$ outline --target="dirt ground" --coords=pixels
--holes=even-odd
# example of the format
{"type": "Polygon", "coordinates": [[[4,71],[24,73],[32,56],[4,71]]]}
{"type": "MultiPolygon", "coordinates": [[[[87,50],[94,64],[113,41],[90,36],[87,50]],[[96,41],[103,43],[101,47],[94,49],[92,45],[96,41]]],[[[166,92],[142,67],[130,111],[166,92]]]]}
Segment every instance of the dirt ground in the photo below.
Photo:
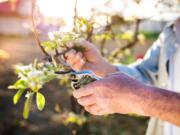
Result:
{"type": "MultiPolygon", "coordinates": [[[[21,99],[19,105],[13,105],[12,98],[15,93],[15,91],[7,89],[8,85],[13,83],[17,79],[12,70],[12,66],[17,63],[22,63],[27,64],[33,61],[34,58],[42,59],[43,57],[39,49],[36,45],[32,37],[27,37],[23,38],[17,37],[0,37],[0,48],[8,53],[10,57],[6,60],[0,60],[0,122],[0,135],[62,135],[71,135],[73,134],[69,126],[64,125],[61,120],[61,115],[62,117],[64,111],[68,111],[68,108],[70,108],[70,102],[69,97],[67,91],[64,87],[60,86],[58,80],[53,81],[44,88],[42,89],[42,93],[45,95],[47,102],[45,109],[41,112],[37,111],[37,109],[33,105],[29,120],[23,120],[22,116],[23,106],[23,100],[21,99]],[[55,109],[57,105],[63,110],[59,112],[55,109]]],[[[147,126],[148,118],[120,115],[114,115],[107,117],[100,117],[90,116],[89,125],[90,135],[144,135],[147,126]]]]}

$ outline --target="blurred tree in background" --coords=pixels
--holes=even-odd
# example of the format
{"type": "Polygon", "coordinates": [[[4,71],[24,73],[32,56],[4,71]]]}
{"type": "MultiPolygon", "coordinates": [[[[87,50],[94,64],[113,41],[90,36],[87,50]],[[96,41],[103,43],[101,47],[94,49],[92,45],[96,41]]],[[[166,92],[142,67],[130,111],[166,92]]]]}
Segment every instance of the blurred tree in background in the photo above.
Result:
{"type": "MultiPolygon", "coordinates": [[[[147,22],[152,22],[152,20],[156,20],[155,22],[166,22],[174,19],[179,13],[179,1],[159,0],[155,1],[141,0],[128,0],[124,1],[114,0],[99,0],[98,2],[94,0],[69,0],[65,1],[61,0],[52,1],[44,0],[39,0],[34,10],[34,14],[35,26],[37,30],[40,41],[46,41],[47,39],[48,32],[59,31],[68,31],[72,29],[84,36],[88,40],[94,43],[100,49],[101,55],[114,64],[130,64],[139,59],[143,59],[145,51],[157,37],[160,31],[146,31],[145,27],[150,27],[152,30],[156,23],[149,26],[147,22]]],[[[140,135],[144,134],[147,126],[148,118],[137,116],[131,116],[117,115],[96,117],[88,114],[78,105],[72,96],[72,90],[68,78],[64,77],[60,81],[54,80],[44,87],[41,91],[45,96],[47,101],[45,109],[41,112],[38,112],[34,104],[31,109],[32,111],[28,120],[22,119],[22,110],[24,99],[21,99],[19,103],[15,106],[13,106],[12,98],[15,92],[13,91],[7,90],[8,85],[17,79],[14,74],[11,68],[9,68],[12,64],[19,63],[27,64],[37,57],[42,60],[43,56],[39,49],[35,44],[35,40],[32,36],[31,32],[25,36],[14,35],[2,35],[0,39],[1,44],[0,49],[0,75],[2,78],[0,82],[0,110],[0,134],[5,135],[38,135],[42,134],[49,135],[49,134],[74,135],[140,135]]],[[[10,0],[3,3],[9,3],[11,12],[7,15],[13,15],[20,12],[20,16],[24,19],[24,15],[21,12],[23,8],[17,9],[23,3],[29,3],[29,10],[25,18],[27,19],[25,26],[31,31],[32,27],[31,22],[31,8],[32,10],[31,0],[10,0]]],[[[0,14],[0,16],[6,16],[4,14],[0,14]]],[[[4,29],[8,29],[7,25],[4,29]]]]}

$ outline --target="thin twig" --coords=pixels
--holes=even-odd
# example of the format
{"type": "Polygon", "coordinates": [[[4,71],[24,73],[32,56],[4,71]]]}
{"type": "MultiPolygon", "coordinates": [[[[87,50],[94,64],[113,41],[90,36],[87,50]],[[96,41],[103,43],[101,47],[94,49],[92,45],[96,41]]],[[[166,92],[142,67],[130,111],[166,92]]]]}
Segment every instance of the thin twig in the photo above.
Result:
{"type": "Polygon", "coordinates": [[[32,0],[32,8],[31,12],[32,10],[31,15],[32,27],[32,31],[37,44],[43,53],[48,57],[49,57],[49,55],[42,46],[39,38],[38,35],[35,25],[34,18],[35,2],[35,0],[32,0]]]}
{"type": "MultiPolygon", "coordinates": [[[[87,36],[86,40],[91,42],[91,37],[92,39],[94,27],[92,26],[91,30],[89,31],[87,36]]],[[[93,25],[93,24],[92,23],[92,25],[93,25]]]]}
{"type": "Polygon", "coordinates": [[[125,46],[126,47],[121,48],[122,51],[128,48],[129,48],[133,47],[138,40],[137,36],[138,38],[139,26],[139,25],[141,21],[140,19],[137,19],[135,24],[135,28],[134,32],[133,39],[130,43],[125,46]]]}
{"type": "Polygon", "coordinates": [[[104,49],[106,41],[106,38],[103,38],[100,45],[100,51],[102,56],[104,57],[105,56],[104,49]]]}
{"type": "Polygon", "coordinates": [[[74,26],[74,31],[75,31],[77,19],[78,15],[77,14],[77,2],[79,1],[75,0],[74,11],[74,16],[73,20],[74,26]]]}

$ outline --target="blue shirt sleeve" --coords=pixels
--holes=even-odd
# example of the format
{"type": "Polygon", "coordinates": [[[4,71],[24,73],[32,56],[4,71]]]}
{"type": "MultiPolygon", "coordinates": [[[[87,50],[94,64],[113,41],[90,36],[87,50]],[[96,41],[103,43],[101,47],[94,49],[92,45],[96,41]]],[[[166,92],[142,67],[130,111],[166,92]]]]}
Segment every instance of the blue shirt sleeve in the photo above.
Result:
{"type": "Polygon", "coordinates": [[[116,65],[117,69],[121,72],[123,72],[143,82],[149,84],[154,84],[157,79],[158,73],[158,68],[160,52],[160,46],[161,46],[160,37],[152,46],[147,52],[143,60],[138,62],[138,61],[134,63],[127,66],[119,64],[120,65],[116,65]]]}

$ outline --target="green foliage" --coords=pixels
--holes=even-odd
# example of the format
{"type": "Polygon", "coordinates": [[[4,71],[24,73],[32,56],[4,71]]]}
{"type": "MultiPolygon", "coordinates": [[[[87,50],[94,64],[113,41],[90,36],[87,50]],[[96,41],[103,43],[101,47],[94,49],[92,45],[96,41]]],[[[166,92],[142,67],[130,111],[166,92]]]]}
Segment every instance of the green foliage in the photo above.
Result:
{"type": "Polygon", "coordinates": [[[74,32],[51,32],[53,33],[49,33],[49,40],[45,42],[41,43],[43,47],[44,47],[47,52],[51,52],[49,51],[55,52],[56,50],[60,50],[61,52],[65,50],[63,49],[67,49],[67,44],[73,42],[77,39],[80,38],[80,35],[74,32]]]}
{"type": "Polygon", "coordinates": [[[19,79],[19,80],[14,83],[15,84],[9,86],[9,89],[17,89],[18,91],[14,96],[13,100],[14,104],[17,104],[20,98],[24,92],[26,92],[26,96],[27,98],[25,102],[23,116],[25,117],[23,118],[28,118],[31,104],[32,100],[32,96],[33,96],[35,92],[37,96],[36,100],[37,102],[37,106],[40,111],[44,108],[45,104],[45,100],[44,96],[38,91],[43,87],[43,85],[56,78],[58,76],[54,73],[57,71],[59,71],[60,67],[61,66],[56,66],[53,64],[48,62],[44,63],[39,62],[39,63],[35,60],[33,64],[27,65],[26,66],[22,65],[17,65],[15,68],[16,74],[18,75],[19,79]]]}
{"type": "Polygon", "coordinates": [[[29,112],[32,104],[32,100],[33,98],[34,92],[31,92],[26,94],[26,98],[27,98],[25,102],[24,107],[23,115],[24,119],[27,119],[29,116],[29,112]]]}
{"type": "Polygon", "coordinates": [[[12,89],[16,89],[21,90],[26,89],[28,84],[27,83],[25,80],[21,80],[21,79],[17,81],[16,81],[14,85],[11,85],[7,88],[12,89]]]}
{"type": "Polygon", "coordinates": [[[41,93],[37,92],[36,95],[36,103],[39,110],[42,111],[45,105],[45,98],[41,93]]]}
{"type": "Polygon", "coordinates": [[[104,39],[109,40],[113,38],[112,34],[110,33],[106,33],[108,32],[101,34],[96,34],[94,37],[95,40],[103,40],[104,39]]]}
{"type": "Polygon", "coordinates": [[[22,66],[24,65],[17,65],[15,68],[17,74],[19,78],[19,80],[12,85],[9,86],[9,89],[15,89],[19,90],[24,89],[29,89],[34,92],[38,92],[42,87],[44,84],[50,81],[56,77],[55,71],[58,71],[59,67],[56,67],[50,63],[46,62],[47,63],[37,63],[37,65],[29,64],[31,65],[22,66]]]}
{"type": "Polygon", "coordinates": [[[47,41],[40,44],[46,49],[46,51],[54,50],[57,49],[58,45],[59,44],[55,44],[51,43],[54,41],[47,41]]]}
{"type": "Polygon", "coordinates": [[[64,122],[65,125],[72,123],[76,124],[80,126],[86,122],[87,122],[87,121],[86,117],[78,115],[77,115],[74,113],[69,113],[65,121],[64,122]]]}
{"type": "Polygon", "coordinates": [[[16,104],[18,103],[19,99],[25,90],[26,89],[19,89],[17,93],[14,95],[13,99],[13,103],[16,104]]]}
{"type": "Polygon", "coordinates": [[[160,33],[158,32],[149,32],[141,31],[140,33],[144,35],[146,38],[147,39],[153,40],[157,39],[160,33]]]}
{"type": "MultiPolygon", "coordinates": [[[[28,118],[33,98],[33,95],[36,94],[36,102],[38,110],[42,111],[45,106],[45,97],[40,93],[40,89],[42,89],[44,85],[45,84],[56,78],[60,78],[59,77],[56,73],[58,71],[65,70],[67,67],[57,60],[56,56],[52,54],[52,51],[57,54],[57,50],[61,50],[60,54],[64,52],[62,51],[66,51],[68,47],[67,46],[68,43],[76,42],[77,39],[80,39],[79,35],[73,32],[65,33],[54,32],[49,35],[49,41],[43,42],[42,45],[47,51],[47,52],[51,54],[51,58],[52,62],[47,62],[49,61],[43,62],[38,62],[36,58],[33,63],[28,65],[16,65],[15,68],[15,72],[18,76],[19,79],[12,85],[11,85],[7,88],[11,89],[15,89],[19,91],[14,95],[13,101],[16,105],[24,92],[26,92],[26,96],[27,98],[25,102],[24,107],[23,117],[26,119],[28,118]]],[[[83,49],[78,47],[74,49],[76,49],[80,51],[83,51],[83,49]]]]}
{"type": "Polygon", "coordinates": [[[86,39],[88,38],[89,34],[92,34],[93,30],[93,26],[94,22],[92,20],[88,20],[88,19],[82,17],[78,17],[76,20],[76,24],[75,31],[78,33],[86,39]]]}

